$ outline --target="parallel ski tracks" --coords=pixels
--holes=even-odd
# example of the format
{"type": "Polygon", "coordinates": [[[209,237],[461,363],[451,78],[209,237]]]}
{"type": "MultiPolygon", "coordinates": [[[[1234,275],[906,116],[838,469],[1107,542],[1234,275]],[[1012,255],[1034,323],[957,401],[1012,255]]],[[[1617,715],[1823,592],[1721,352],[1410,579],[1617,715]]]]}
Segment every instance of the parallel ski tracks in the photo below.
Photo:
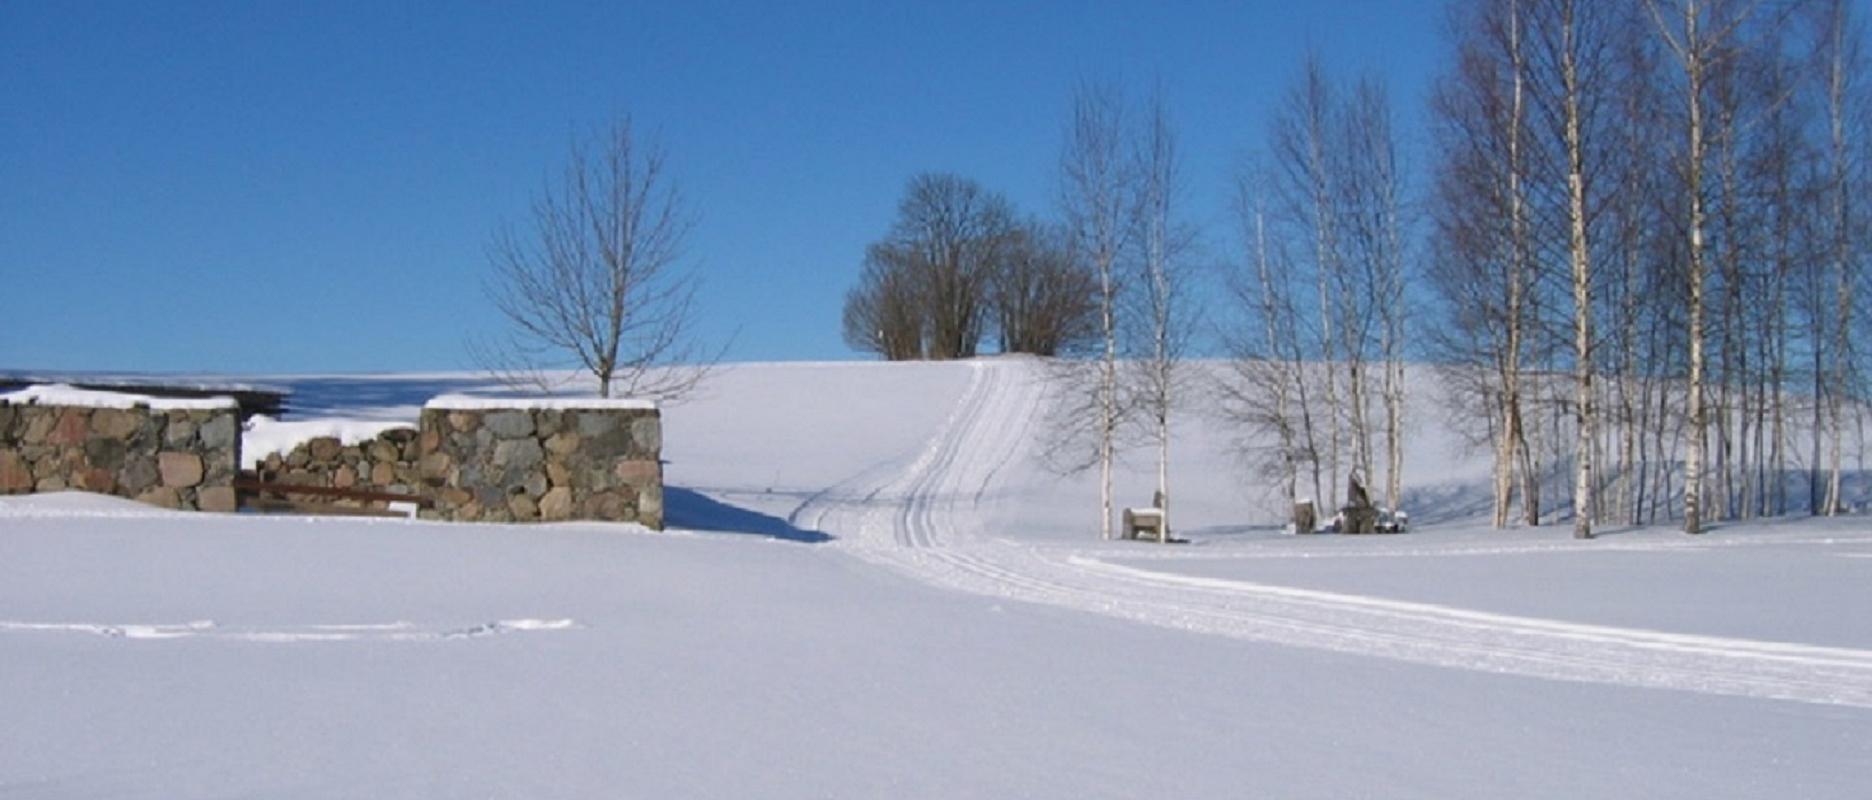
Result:
{"type": "Polygon", "coordinates": [[[1037,369],[1024,361],[972,362],[968,385],[940,430],[899,473],[872,470],[836,491],[821,494],[795,512],[796,519],[837,535],[846,551],[930,584],[990,596],[1040,603],[1191,632],[1493,673],[1872,708],[1872,651],[1593,625],[1149,570],[1100,560],[1109,548],[1019,543],[986,536],[983,513],[1000,501],[994,480],[1026,456],[1044,392],[1037,369]]]}

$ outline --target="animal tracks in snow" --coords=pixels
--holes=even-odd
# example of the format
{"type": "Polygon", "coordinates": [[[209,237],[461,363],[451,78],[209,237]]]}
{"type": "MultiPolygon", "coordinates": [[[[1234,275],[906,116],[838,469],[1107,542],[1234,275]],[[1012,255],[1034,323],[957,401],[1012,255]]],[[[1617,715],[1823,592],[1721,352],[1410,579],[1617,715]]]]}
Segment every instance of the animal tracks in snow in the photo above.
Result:
{"type": "Polygon", "coordinates": [[[509,619],[453,628],[424,628],[408,622],[309,625],[269,627],[247,626],[222,626],[212,621],[195,621],[175,624],[0,621],[0,633],[74,633],[121,639],[142,640],[203,639],[268,643],[309,643],[367,641],[419,642],[474,638],[511,633],[566,630],[579,627],[575,621],[568,619],[509,619]]]}
{"type": "Polygon", "coordinates": [[[989,537],[983,520],[995,497],[992,483],[1009,465],[1026,456],[1044,392],[1038,368],[1023,362],[972,363],[969,384],[943,427],[901,473],[862,475],[835,496],[816,499],[810,512],[822,530],[837,534],[845,551],[931,584],[984,595],[1041,603],[1202,634],[1283,644],[1453,668],[1535,677],[1872,708],[1872,650],[1684,634],[1578,623],[1142,569],[1100,560],[1109,548],[1012,542],[989,537]]]}

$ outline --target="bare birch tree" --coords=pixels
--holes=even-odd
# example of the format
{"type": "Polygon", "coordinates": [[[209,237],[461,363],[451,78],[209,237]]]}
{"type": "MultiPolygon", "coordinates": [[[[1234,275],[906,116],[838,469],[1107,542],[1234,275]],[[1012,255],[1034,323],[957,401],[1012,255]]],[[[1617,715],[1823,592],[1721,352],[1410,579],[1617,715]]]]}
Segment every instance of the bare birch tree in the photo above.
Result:
{"type": "Polygon", "coordinates": [[[1259,168],[1243,167],[1236,176],[1234,202],[1244,266],[1229,274],[1228,290],[1240,313],[1222,335],[1229,358],[1227,372],[1217,387],[1217,413],[1238,430],[1234,444],[1255,474],[1277,478],[1282,514],[1303,497],[1298,490],[1304,478],[1312,491],[1304,498],[1322,498],[1322,462],[1317,437],[1316,414],[1303,335],[1303,314],[1295,299],[1302,296],[1293,263],[1282,245],[1269,239],[1265,201],[1267,177],[1259,168]]]}
{"type": "Polygon", "coordinates": [[[1161,91],[1152,95],[1137,142],[1135,174],[1138,180],[1137,238],[1141,245],[1140,315],[1144,328],[1139,356],[1130,363],[1135,364],[1137,401],[1134,405],[1148,425],[1144,438],[1157,447],[1157,494],[1164,517],[1163,543],[1169,541],[1171,417],[1181,399],[1183,379],[1182,363],[1190,325],[1183,258],[1188,245],[1188,233],[1179,226],[1176,215],[1180,187],[1178,147],[1161,91]]]}
{"type": "Polygon", "coordinates": [[[1074,255],[1085,260],[1098,277],[1100,350],[1093,360],[1062,363],[1055,379],[1054,435],[1049,460],[1066,471],[1098,467],[1100,478],[1099,530],[1102,539],[1112,539],[1114,515],[1113,472],[1118,436],[1127,414],[1119,388],[1119,322],[1121,285],[1118,267],[1130,250],[1135,208],[1133,165],[1127,154],[1122,96],[1113,88],[1082,84],[1073,95],[1060,166],[1060,201],[1074,255]],[[1079,457],[1086,439],[1090,439],[1089,456],[1079,457]]]}
{"type": "Polygon", "coordinates": [[[1317,334],[1317,352],[1321,365],[1327,433],[1328,508],[1337,508],[1343,439],[1338,356],[1340,338],[1335,329],[1342,252],[1338,208],[1334,200],[1338,191],[1331,139],[1335,139],[1336,94],[1318,56],[1309,56],[1270,128],[1270,144],[1274,191],[1285,226],[1310,241],[1311,269],[1319,307],[1318,326],[1310,326],[1317,334]]]}
{"type": "Polygon", "coordinates": [[[1861,48],[1863,34],[1847,0],[1827,0],[1822,22],[1827,139],[1826,158],[1826,226],[1830,236],[1828,251],[1835,282],[1835,302],[1831,349],[1834,363],[1828,378],[1827,404],[1830,439],[1824,512],[1831,517],[1843,508],[1843,450],[1848,390],[1853,370],[1852,340],[1855,282],[1860,279],[1859,247],[1861,234],[1852,201],[1854,188],[1865,185],[1859,181],[1864,142],[1858,140],[1866,121],[1858,79],[1865,69],[1861,48]]]}
{"type": "Polygon", "coordinates": [[[1656,27],[1682,71],[1683,117],[1685,146],[1681,154],[1684,206],[1686,212],[1685,293],[1688,319],[1686,412],[1689,428],[1685,442],[1683,524],[1685,533],[1698,534],[1704,531],[1705,476],[1708,429],[1705,325],[1707,264],[1705,188],[1704,173],[1708,139],[1705,105],[1712,75],[1752,9],[1734,9],[1735,4],[1700,0],[1678,0],[1674,8],[1668,0],[1645,0],[1656,27]]]}

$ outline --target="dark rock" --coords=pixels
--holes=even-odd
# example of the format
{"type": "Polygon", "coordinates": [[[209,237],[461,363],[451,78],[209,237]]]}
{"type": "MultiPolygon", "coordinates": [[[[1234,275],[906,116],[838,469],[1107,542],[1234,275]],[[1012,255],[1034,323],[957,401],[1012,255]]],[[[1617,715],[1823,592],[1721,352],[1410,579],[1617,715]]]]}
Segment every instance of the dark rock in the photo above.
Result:
{"type": "Polygon", "coordinates": [[[86,459],[93,468],[115,471],[123,466],[127,448],[123,441],[113,438],[94,438],[86,441],[83,446],[86,459]]]}
{"type": "Polygon", "coordinates": [[[232,411],[217,413],[200,425],[199,436],[203,446],[208,449],[231,449],[237,446],[239,430],[235,415],[232,411]]]}
{"type": "Polygon", "coordinates": [[[516,410],[514,411],[500,411],[487,414],[483,419],[484,426],[496,436],[503,439],[514,439],[531,436],[534,432],[534,424],[531,416],[527,411],[516,410]]]}
{"type": "Polygon", "coordinates": [[[129,493],[139,493],[156,484],[160,477],[155,458],[145,455],[130,457],[118,476],[118,483],[129,493]]]}

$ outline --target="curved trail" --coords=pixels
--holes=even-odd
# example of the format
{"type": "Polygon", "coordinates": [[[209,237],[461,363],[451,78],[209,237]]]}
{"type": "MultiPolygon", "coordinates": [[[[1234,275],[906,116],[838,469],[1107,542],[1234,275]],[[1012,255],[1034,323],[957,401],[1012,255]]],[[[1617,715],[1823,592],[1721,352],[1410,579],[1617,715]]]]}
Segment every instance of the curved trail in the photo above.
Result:
{"type": "Polygon", "coordinates": [[[800,506],[794,518],[839,536],[840,546],[859,558],[894,569],[926,583],[988,596],[1040,603],[1203,634],[1298,646],[1440,666],[1546,678],[1872,708],[1872,651],[1593,625],[1239,581],[1196,577],[1108,563],[1096,547],[1016,542],[988,537],[982,520],[997,501],[996,476],[1026,458],[1044,394],[1039,370],[1026,361],[972,362],[969,383],[949,417],[916,457],[899,471],[873,470],[800,506]]]}

